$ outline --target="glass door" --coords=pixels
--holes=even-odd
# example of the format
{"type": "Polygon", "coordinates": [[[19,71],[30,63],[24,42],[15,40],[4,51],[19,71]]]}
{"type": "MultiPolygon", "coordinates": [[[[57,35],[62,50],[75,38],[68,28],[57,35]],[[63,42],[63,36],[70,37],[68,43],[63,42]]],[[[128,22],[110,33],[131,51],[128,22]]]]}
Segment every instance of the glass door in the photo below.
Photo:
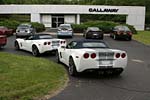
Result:
{"type": "Polygon", "coordinates": [[[58,16],[55,15],[53,16],[52,17],[52,27],[55,28],[59,27],[60,24],[64,24],[64,16],[60,16],[56,15],[58,16]]]}

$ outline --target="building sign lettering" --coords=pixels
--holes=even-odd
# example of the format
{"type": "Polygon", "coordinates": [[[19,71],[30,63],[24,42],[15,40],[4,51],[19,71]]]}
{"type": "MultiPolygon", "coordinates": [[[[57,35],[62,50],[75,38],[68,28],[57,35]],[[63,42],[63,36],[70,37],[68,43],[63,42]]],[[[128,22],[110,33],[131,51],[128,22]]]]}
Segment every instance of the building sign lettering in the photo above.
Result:
{"type": "Polygon", "coordinates": [[[96,8],[89,8],[89,12],[118,12],[119,9],[108,9],[96,8]]]}

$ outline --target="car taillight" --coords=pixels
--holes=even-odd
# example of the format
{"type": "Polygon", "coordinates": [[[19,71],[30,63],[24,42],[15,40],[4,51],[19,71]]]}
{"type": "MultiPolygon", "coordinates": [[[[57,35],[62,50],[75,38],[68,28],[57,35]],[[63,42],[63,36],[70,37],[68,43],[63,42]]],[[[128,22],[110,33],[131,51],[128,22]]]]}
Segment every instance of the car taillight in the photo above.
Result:
{"type": "Polygon", "coordinates": [[[128,35],[132,35],[132,32],[127,32],[128,35]]]}
{"type": "Polygon", "coordinates": [[[44,42],[44,45],[47,45],[47,42],[44,42]]]}
{"type": "Polygon", "coordinates": [[[48,45],[52,44],[50,43],[52,42],[48,42],[48,45]]]}
{"type": "Polygon", "coordinates": [[[120,57],[120,53],[116,53],[115,57],[118,58],[120,57]]]}
{"type": "Polygon", "coordinates": [[[62,44],[66,42],[67,41],[61,41],[60,43],[62,44]]]}
{"type": "Polygon", "coordinates": [[[44,45],[50,45],[52,43],[50,42],[44,42],[44,45]]]}
{"type": "Polygon", "coordinates": [[[91,59],[92,57],[94,59],[96,56],[95,52],[94,54],[93,52],[91,55],[91,59]]]}
{"type": "Polygon", "coordinates": [[[86,53],[82,56],[86,59],[89,58],[89,54],[87,53],[86,53]]]}
{"type": "Polygon", "coordinates": [[[125,58],[126,56],[125,52],[124,54],[123,52],[121,55],[122,58],[125,58]]]}

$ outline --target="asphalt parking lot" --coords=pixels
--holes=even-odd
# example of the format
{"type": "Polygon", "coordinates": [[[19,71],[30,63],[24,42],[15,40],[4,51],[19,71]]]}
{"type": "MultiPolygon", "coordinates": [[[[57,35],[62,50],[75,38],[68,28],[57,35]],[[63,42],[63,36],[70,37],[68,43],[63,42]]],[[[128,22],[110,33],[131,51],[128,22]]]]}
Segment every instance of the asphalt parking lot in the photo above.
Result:
{"type": "MultiPolygon", "coordinates": [[[[72,77],[69,76],[70,80],[68,85],[62,92],[55,96],[50,99],[51,100],[149,100],[150,98],[150,51],[150,47],[142,44],[133,40],[131,41],[126,41],[120,40],[118,41],[114,40],[107,36],[106,37],[105,35],[104,40],[111,48],[119,49],[127,51],[128,55],[128,65],[124,72],[118,77],[104,77],[93,73],[89,73],[76,78],[72,77]]],[[[8,38],[8,44],[2,49],[0,51],[10,52],[11,53],[23,55],[32,56],[32,54],[28,52],[22,51],[17,51],[15,50],[13,45],[15,38],[16,37],[12,36],[8,38]]],[[[48,54],[40,56],[43,58],[50,59],[48,60],[56,61],[56,59],[54,55],[46,55],[48,54]]],[[[72,39],[82,39],[84,38],[81,36],[76,36],[72,39]]],[[[67,39],[67,41],[70,41],[71,39],[67,39]]]]}

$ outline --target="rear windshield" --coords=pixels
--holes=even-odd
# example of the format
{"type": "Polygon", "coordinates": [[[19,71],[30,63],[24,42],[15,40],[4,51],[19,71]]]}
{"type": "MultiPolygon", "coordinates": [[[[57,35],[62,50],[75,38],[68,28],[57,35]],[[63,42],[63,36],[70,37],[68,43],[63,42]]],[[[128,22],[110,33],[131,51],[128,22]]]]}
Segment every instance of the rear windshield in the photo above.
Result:
{"type": "Polygon", "coordinates": [[[71,48],[79,49],[80,48],[108,48],[108,47],[105,43],[101,42],[72,42],[70,45],[71,48]]]}
{"type": "Polygon", "coordinates": [[[68,25],[63,25],[59,27],[61,28],[70,29],[72,27],[68,25]]]}
{"type": "Polygon", "coordinates": [[[83,44],[82,42],[82,47],[85,48],[107,48],[109,47],[105,44],[101,42],[84,42],[83,44]]]}
{"type": "Polygon", "coordinates": [[[101,30],[97,27],[90,27],[89,30],[94,31],[99,31],[101,30]]]}
{"type": "Polygon", "coordinates": [[[38,38],[41,39],[52,39],[52,36],[50,35],[39,35],[38,38]]]}
{"type": "Polygon", "coordinates": [[[119,26],[118,29],[121,30],[130,31],[130,29],[128,27],[124,26],[119,26]]]}
{"type": "Polygon", "coordinates": [[[29,28],[31,26],[27,25],[19,25],[18,29],[19,28],[29,28]]]}

